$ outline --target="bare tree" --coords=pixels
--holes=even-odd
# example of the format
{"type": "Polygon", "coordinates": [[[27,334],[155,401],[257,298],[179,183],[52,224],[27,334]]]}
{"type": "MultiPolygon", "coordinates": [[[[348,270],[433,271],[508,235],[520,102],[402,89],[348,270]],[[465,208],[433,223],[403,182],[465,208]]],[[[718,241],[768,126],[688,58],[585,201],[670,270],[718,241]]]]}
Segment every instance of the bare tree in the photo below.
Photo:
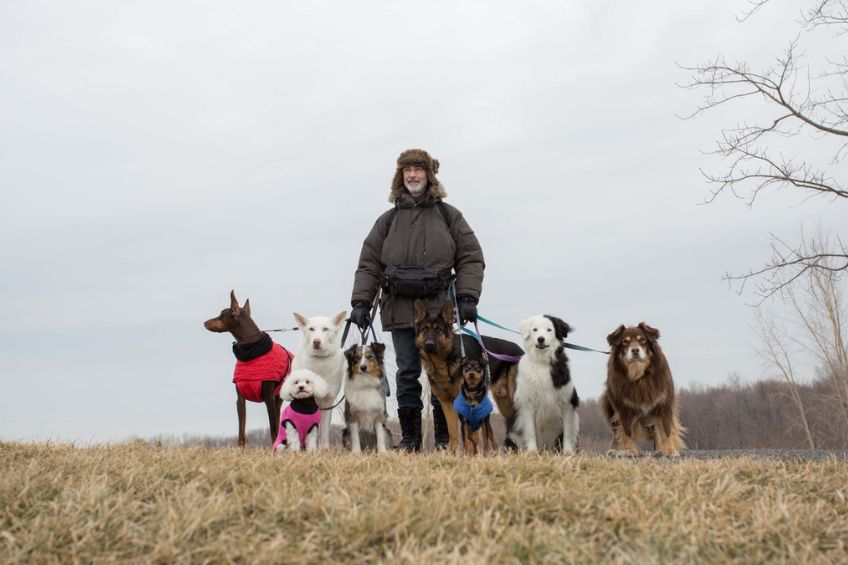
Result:
{"type": "MultiPolygon", "coordinates": [[[[793,359],[804,353],[815,363],[824,369],[823,373],[833,382],[832,390],[842,415],[831,414],[831,418],[839,416],[848,427],[848,311],[844,298],[845,275],[825,262],[822,268],[807,270],[803,280],[795,284],[782,284],[779,292],[784,304],[788,309],[788,315],[778,323],[774,311],[758,310],[757,317],[762,345],[759,352],[781,375],[788,385],[791,397],[798,410],[811,448],[814,444],[803,402],[799,393],[793,359]],[[790,355],[790,348],[799,350],[790,355]]],[[[821,255],[823,250],[829,245],[827,236],[820,230],[815,238],[802,236],[799,248],[808,255],[821,255]]]]}
{"type": "MultiPolygon", "coordinates": [[[[782,293],[787,303],[791,305],[793,317],[797,326],[802,330],[796,341],[805,350],[825,369],[825,374],[832,379],[844,420],[848,424],[848,310],[844,295],[845,281],[840,272],[829,269],[816,269],[808,271],[804,286],[798,288],[788,285],[784,286],[782,293]]],[[[802,240],[802,248],[816,254],[828,244],[826,238],[820,235],[816,240],[802,240]]]]}
{"type": "MultiPolygon", "coordinates": [[[[705,202],[712,202],[722,193],[729,192],[753,206],[761,191],[789,187],[805,197],[826,197],[835,200],[848,199],[848,185],[836,175],[838,167],[848,152],[848,56],[842,53],[815,64],[810,63],[800,45],[804,36],[822,28],[824,33],[840,36],[848,31],[848,0],[815,0],[809,8],[801,12],[799,33],[773,65],[761,71],[752,70],[746,62],[728,63],[722,56],[700,65],[683,68],[691,73],[689,81],[680,86],[705,92],[701,104],[686,119],[690,119],[721,106],[736,105],[743,113],[751,109],[744,102],[753,103],[757,114],[766,116],[758,120],[744,119],[734,127],[724,129],[713,153],[724,158],[730,164],[721,173],[701,172],[713,187],[705,202]],[[788,156],[799,153],[798,141],[815,148],[815,155],[830,154],[825,160],[788,156]]],[[[743,274],[724,276],[727,280],[740,283],[740,293],[748,280],[756,280],[756,291],[763,301],[812,270],[848,271],[848,249],[837,234],[832,247],[817,254],[811,254],[772,235],[772,257],[762,267],[743,274]]],[[[749,7],[739,19],[748,20],[771,0],[749,0],[749,7]]],[[[836,49],[842,42],[833,42],[836,49]]]]}
{"type": "Polygon", "coordinates": [[[760,332],[761,346],[759,353],[770,365],[779,370],[782,378],[787,383],[792,400],[799,412],[800,419],[803,426],[806,438],[810,449],[815,449],[815,444],[803,403],[799,393],[795,371],[786,346],[787,337],[779,331],[773,318],[766,314],[761,310],[757,310],[757,320],[760,332]]]}

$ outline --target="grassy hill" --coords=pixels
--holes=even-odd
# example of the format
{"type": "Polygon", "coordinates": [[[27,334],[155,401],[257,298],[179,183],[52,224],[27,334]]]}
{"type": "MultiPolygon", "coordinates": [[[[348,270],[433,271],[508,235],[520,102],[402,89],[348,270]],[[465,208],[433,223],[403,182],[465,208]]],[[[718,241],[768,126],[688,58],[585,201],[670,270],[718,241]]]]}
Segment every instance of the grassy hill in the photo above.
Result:
{"type": "Polygon", "coordinates": [[[506,455],[489,458],[452,457],[444,454],[361,456],[338,452],[276,456],[262,449],[156,447],[138,443],[86,448],[56,445],[0,443],[0,553],[4,562],[40,562],[143,561],[195,563],[209,561],[312,563],[324,560],[355,562],[393,561],[482,563],[547,561],[596,562],[720,561],[725,562],[845,562],[848,558],[848,463],[833,460],[822,463],[742,460],[611,460],[600,456],[506,455]]]}

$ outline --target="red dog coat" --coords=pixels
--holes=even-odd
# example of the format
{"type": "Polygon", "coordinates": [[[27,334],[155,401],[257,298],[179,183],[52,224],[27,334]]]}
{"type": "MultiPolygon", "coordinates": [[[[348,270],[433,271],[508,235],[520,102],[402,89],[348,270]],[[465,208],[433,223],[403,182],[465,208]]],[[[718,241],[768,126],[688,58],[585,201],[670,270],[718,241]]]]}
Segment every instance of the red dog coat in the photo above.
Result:
{"type": "Polygon", "coordinates": [[[282,386],[284,380],[290,372],[293,355],[279,344],[274,343],[270,350],[262,356],[246,361],[237,360],[234,372],[233,379],[238,391],[246,400],[254,402],[263,402],[261,391],[262,381],[273,381],[278,382],[273,393],[277,395],[282,386]]]}

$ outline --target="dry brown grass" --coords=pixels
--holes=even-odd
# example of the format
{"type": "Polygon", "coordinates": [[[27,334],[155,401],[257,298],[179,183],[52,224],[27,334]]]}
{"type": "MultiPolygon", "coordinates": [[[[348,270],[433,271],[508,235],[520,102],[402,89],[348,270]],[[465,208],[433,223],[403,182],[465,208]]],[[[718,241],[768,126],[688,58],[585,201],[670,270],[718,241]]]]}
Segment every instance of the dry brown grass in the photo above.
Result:
{"type": "Polygon", "coordinates": [[[516,455],[484,459],[431,455],[354,456],[337,452],[281,457],[259,450],[151,447],[139,443],[86,448],[56,445],[0,444],[0,559],[5,562],[261,562],[376,561],[494,563],[513,562],[848,562],[848,462],[780,462],[739,459],[710,461],[616,460],[590,456],[516,455]]]}

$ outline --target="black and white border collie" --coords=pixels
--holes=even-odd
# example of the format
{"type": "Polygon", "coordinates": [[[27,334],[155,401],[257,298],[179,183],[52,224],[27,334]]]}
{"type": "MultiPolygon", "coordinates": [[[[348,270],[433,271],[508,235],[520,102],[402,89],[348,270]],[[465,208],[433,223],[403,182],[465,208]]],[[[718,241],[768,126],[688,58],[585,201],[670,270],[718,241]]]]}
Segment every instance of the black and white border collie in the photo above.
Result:
{"type": "Polygon", "coordinates": [[[575,453],[579,428],[579,418],[576,410],[579,404],[579,398],[571,380],[567,357],[564,351],[563,343],[571,329],[567,323],[556,317],[548,315],[538,315],[521,322],[520,329],[526,352],[518,363],[514,401],[514,410],[507,423],[509,441],[518,448],[533,452],[542,449],[562,450],[569,453],[575,453]]]}

